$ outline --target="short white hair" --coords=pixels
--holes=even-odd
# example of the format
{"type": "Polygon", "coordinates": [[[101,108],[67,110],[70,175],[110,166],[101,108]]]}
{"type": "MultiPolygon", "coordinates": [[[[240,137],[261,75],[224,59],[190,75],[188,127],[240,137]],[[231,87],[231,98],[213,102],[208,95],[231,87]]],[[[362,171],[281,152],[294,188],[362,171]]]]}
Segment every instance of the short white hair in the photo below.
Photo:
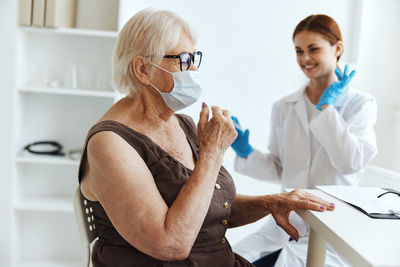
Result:
{"type": "MultiPolygon", "coordinates": [[[[133,71],[132,64],[132,60],[137,56],[142,56],[146,57],[152,62],[156,64],[160,63],[167,50],[175,48],[179,41],[182,33],[186,34],[195,45],[196,42],[195,35],[189,24],[172,12],[164,10],[157,10],[150,8],[141,11],[136,14],[124,25],[119,34],[114,47],[113,56],[113,84],[114,88],[124,94],[133,94],[141,91],[143,86],[136,77],[133,71]]],[[[150,63],[147,67],[151,74],[154,68],[150,63]]]]}

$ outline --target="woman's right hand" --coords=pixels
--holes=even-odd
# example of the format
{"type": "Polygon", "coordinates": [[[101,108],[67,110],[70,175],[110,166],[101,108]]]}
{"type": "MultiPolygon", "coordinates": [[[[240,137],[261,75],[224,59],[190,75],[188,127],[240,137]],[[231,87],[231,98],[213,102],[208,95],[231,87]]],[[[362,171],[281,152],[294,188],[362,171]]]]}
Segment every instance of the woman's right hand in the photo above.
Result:
{"type": "Polygon", "coordinates": [[[237,137],[237,133],[232,122],[230,112],[226,110],[223,110],[216,106],[211,106],[212,113],[212,117],[209,121],[209,108],[204,102],[203,104],[197,128],[197,136],[200,150],[200,154],[206,153],[210,156],[216,156],[216,159],[222,160],[223,155],[237,137]]]}
{"type": "Polygon", "coordinates": [[[290,192],[270,195],[265,196],[265,199],[268,199],[267,204],[267,208],[269,209],[277,224],[288,233],[291,237],[297,241],[300,237],[298,231],[294,227],[289,221],[289,215],[291,211],[296,210],[311,210],[323,212],[323,211],[327,210],[331,211],[335,209],[335,204],[326,201],[321,198],[301,189],[297,189],[290,192]]]}

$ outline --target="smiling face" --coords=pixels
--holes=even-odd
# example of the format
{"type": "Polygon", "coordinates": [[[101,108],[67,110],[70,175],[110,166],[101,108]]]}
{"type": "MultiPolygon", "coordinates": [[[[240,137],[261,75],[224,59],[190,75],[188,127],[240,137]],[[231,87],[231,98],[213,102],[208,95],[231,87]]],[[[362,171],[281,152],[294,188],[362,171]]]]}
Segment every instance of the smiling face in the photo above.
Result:
{"type": "Polygon", "coordinates": [[[340,40],[335,44],[331,45],[321,34],[305,30],[295,35],[294,39],[293,39],[296,51],[297,61],[301,69],[309,79],[320,79],[334,74],[334,71],[337,65],[337,58],[343,53],[343,44],[340,40]]]}

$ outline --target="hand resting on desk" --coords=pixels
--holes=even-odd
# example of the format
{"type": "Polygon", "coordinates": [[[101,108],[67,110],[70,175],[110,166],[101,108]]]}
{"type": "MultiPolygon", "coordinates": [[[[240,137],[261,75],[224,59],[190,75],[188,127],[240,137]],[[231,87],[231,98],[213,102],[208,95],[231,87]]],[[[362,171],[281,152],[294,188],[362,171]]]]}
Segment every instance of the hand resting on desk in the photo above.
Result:
{"type": "Polygon", "coordinates": [[[270,211],[276,222],[279,226],[283,229],[294,239],[298,242],[299,236],[298,232],[289,221],[289,215],[292,210],[302,209],[313,210],[323,212],[326,210],[332,211],[335,207],[335,204],[326,201],[321,198],[309,193],[304,190],[297,189],[290,192],[272,195],[268,196],[273,198],[269,206],[270,211]]]}

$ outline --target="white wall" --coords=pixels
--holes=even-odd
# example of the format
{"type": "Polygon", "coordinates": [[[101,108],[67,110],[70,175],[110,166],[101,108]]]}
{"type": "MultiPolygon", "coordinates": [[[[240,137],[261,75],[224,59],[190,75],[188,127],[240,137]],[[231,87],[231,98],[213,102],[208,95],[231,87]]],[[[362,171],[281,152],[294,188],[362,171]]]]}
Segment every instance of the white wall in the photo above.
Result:
{"type": "Polygon", "coordinates": [[[378,138],[378,155],[374,163],[379,166],[395,170],[400,172],[400,120],[395,118],[395,110],[400,110],[400,71],[399,67],[400,57],[400,1],[396,0],[376,0],[374,1],[364,1],[360,42],[359,52],[358,77],[356,81],[357,87],[369,92],[376,97],[378,105],[378,121],[375,128],[378,138]]]}
{"type": "Polygon", "coordinates": [[[12,211],[11,208],[11,197],[10,193],[12,172],[12,150],[11,142],[12,138],[11,134],[13,125],[12,120],[13,96],[15,60],[15,37],[17,13],[17,1],[13,0],[2,0],[0,3],[0,32],[1,34],[0,43],[0,120],[1,124],[0,129],[0,213],[0,266],[7,266],[9,258],[10,236],[12,211]]]}

